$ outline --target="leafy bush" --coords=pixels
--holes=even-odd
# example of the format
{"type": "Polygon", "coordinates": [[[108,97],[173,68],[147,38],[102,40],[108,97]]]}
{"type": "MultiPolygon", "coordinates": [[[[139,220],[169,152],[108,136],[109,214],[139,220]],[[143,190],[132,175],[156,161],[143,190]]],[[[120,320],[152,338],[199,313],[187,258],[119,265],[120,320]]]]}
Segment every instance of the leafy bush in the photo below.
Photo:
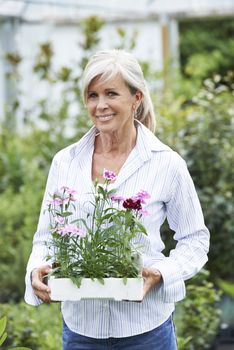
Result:
{"type": "MultiPolygon", "coordinates": [[[[0,320],[0,346],[4,343],[7,338],[7,333],[5,331],[6,326],[7,322],[7,320],[6,316],[3,316],[0,320]]],[[[31,350],[31,349],[24,347],[17,347],[13,349],[15,350],[31,350]]],[[[14,350],[12,349],[10,349],[10,350],[14,350]]]]}
{"type": "Polygon", "coordinates": [[[232,262],[234,259],[234,251],[230,249],[234,242],[233,232],[234,222],[233,210],[234,174],[234,140],[233,136],[234,132],[234,107],[233,92],[221,85],[217,86],[215,81],[207,80],[203,89],[194,100],[195,106],[188,112],[186,120],[187,123],[184,129],[180,131],[181,138],[178,144],[186,160],[200,197],[206,222],[211,233],[211,244],[209,257],[208,268],[211,272],[214,279],[216,277],[233,280],[233,271],[232,262]]]}
{"type": "MultiPolygon", "coordinates": [[[[205,221],[211,233],[211,243],[208,266],[213,279],[220,278],[232,281],[233,277],[232,261],[234,260],[234,250],[229,248],[232,247],[234,242],[233,230],[234,224],[233,207],[234,177],[234,170],[233,166],[234,160],[234,125],[233,121],[234,115],[234,106],[233,91],[220,83],[221,77],[216,75],[214,80],[208,79],[204,82],[204,86],[191,100],[189,104],[182,104],[181,97],[173,100],[173,94],[164,93],[158,105],[158,112],[163,115],[158,128],[158,133],[161,139],[170,144],[172,148],[176,150],[185,158],[199,195],[203,209],[205,221]]],[[[169,236],[167,227],[163,232],[167,242],[169,236]]],[[[175,243],[170,242],[169,247],[175,243]]]]}
{"type": "Polygon", "coordinates": [[[187,283],[187,297],[181,302],[177,304],[175,315],[175,323],[178,336],[178,344],[179,350],[200,350],[209,349],[218,329],[220,317],[220,311],[217,307],[217,305],[220,300],[220,293],[214,289],[214,285],[208,280],[209,275],[208,271],[202,270],[203,271],[187,283]]]}
{"type": "Polygon", "coordinates": [[[18,304],[0,304],[0,317],[5,314],[8,319],[7,330],[8,336],[1,348],[2,350],[9,349],[9,347],[24,345],[34,350],[56,350],[61,349],[61,317],[60,315],[59,304],[54,304],[48,305],[44,304],[39,307],[32,307],[22,302],[18,304]]]}
{"type": "Polygon", "coordinates": [[[217,73],[223,76],[230,70],[234,70],[234,18],[214,19],[206,20],[199,19],[180,22],[180,48],[182,69],[186,76],[192,77],[201,81],[217,73]]]}

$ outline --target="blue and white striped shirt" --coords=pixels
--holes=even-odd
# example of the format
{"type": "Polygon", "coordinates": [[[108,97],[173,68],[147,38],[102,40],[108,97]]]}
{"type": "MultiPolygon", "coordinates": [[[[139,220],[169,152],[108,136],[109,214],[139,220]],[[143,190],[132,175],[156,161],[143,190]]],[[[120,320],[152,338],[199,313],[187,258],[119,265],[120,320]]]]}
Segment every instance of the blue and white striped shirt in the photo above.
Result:
{"type": "MultiPolygon", "coordinates": [[[[117,194],[128,198],[143,189],[150,193],[151,197],[145,209],[152,215],[144,217],[143,222],[147,230],[146,240],[149,248],[143,259],[145,267],[153,266],[162,273],[162,282],[151,290],[141,303],[109,300],[84,300],[77,302],[62,302],[62,314],[67,325],[73,331],[83,335],[96,338],[123,337],[144,333],[162,324],[174,310],[174,303],[185,297],[185,280],[195,275],[203,266],[206,262],[209,245],[209,233],[205,225],[199,201],[193,183],[183,159],[175,152],[161,142],[145,127],[137,121],[137,142],[120,171],[113,187],[117,189],[117,194]],[[170,227],[175,232],[174,238],[177,242],[176,248],[171,251],[169,258],[163,255],[164,244],[160,236],[160,228],[166,217],[170,227]]],[[[49,174],[37,230],[34,237],[32,252],[27,266],[25,299],[28,304],[38,305],[42,302],[34,295],[30,280],[30,272],[35,268],[45,264],[46,248],[44,243],[49,237],[48,227],[49,223],[48,214],[43,214],[49,194],[64,186],[68,186],[77,190],[80,205],[77,209],[78,217],[82,216],[82,208],[86,206],[88,196],[92,191],[92,159],[94,148],[94,142],[97,131],[94,126],[82,139],[57,153],[53,160],[49,174]]]]}

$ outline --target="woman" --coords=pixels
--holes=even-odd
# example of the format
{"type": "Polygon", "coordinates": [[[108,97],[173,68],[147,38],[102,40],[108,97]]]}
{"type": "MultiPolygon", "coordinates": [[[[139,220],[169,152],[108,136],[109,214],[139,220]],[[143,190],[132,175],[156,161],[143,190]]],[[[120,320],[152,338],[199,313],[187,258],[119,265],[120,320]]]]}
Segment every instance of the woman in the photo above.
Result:
{"type": "Polygon", "coordinates": [[[54,157],[49,174],[41,213],[27,270],[25,299],[29,304],[37,305],[43,302],[50,302],[49,289],[42,279],[51,270],[44,258],[46,254],[44,242],[48,239],[48,217],[43,213],[48,195],[64,185],[77,189],[79,198],[90,191],[92,180],[98,179],[101,183],[104,168],[114,171],[118,175],[114,184],[120,196],[128,197],[142,189],[150,193],[151,197],[147,208],[151,215],[144,218],[150,252],[144,256],[144,298],[141,303],[106,300],[91,300],[62,303],[63,327],[63,346],[64,350],[83,349],[116,349],[173,350],[177,348],[172,316],[176,302],[185,297],[185,280],[195,275],[206,262],[209,243],[209,232],[205,226],[199,201],[192,181],[184,161],[179,155],[157,139],[153,134],[155,118],[149,93],[141,68],[133,56],[121,50],[111,50],[97,53],[88,62],[83,75],[83,91],[84,101],[94,126],[80,141],[62,150],[54,157]],[[160,228],[166,217],[171,228],[175,232],[176,248],[171,251],[169,257],[165,257],[162,253],[164,246],[160,236],[160,228]]]}

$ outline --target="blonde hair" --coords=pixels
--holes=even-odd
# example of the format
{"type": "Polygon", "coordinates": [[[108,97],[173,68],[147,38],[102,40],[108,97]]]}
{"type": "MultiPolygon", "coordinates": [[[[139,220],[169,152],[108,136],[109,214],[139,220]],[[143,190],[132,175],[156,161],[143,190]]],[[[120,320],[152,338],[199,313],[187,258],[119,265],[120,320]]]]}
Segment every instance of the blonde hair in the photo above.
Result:
{"type": "Polygon", "coordinates": [[[84,103],[86,100],[86,96],[88,87],[93,79],[98,76],[102,76],[103,79],[107,81],[115,77],[120,74],[129,88],[131,93],[134,94],[139,90],[142,94],[142,100],[135,113],[135,118],[141,122],[154,133],[155,129],[155,116],[153,106],[148,87],[144,78],[142,70],[137,60],[129,53],[123,50],[117,50],[113,50],[99,51],[91,57],[84,70],[82,82],[82,92],[84,103]]]}

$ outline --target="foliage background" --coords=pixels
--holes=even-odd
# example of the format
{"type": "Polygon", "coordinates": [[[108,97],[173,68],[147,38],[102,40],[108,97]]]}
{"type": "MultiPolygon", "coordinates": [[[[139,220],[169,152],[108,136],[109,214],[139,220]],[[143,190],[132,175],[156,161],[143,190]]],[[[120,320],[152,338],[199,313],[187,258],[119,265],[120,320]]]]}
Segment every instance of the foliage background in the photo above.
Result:
{"type": "MultiPolygon", "coordinates": [[[[178,329],[180,349],[205,349],[210,347],[218,330],[219,318],[219,288],[229,297],[233,291],[233,278],[232,263],[234,259],[233,245],[234,241],[233,196],[234,172],[233,168],[234,152],[233,142],[234,108],[233,36],[234,20],[229,20],[222,24],[214,22],[181,22],[181,71],[172,71],[165,79],[162,89],[153,88],[152,95],[157,115],[157,136],[176,150],[185,158],[194,181],[201,201],[207,225],[211,232],[211,242],[210,257],[207,267],[210,273],[204,271],[198,278],[193,279],[189,282],[187,299],[177,305],[176,324],[178,329]]],[[[49,306],[45,305],[37,309],[27,306],[23,302],[25,268],[31,248],[32,238],[36,227],[47,174],[52,157],[56,151],[80,138],[91,125],[88,117],[82,106],[79,88],[80,74],[78,67],[83,67],[91,53],[98,48],[99,40],[98,34],[104,23],[97,18],[90,18],[81,23],[83,31],[83,54],[75,64],[55,70],[53,66],[53,46],[49,43],[45,43],[40,46],[35,62],[33,74],[37,75],[39,80],[54,88],[59,85],[61,89],[61,97],[52,109],[49,98],[38,101],[32,111],[20,109],[20,95],[7,107],[0,133],[0,245],[1,249],[0,262],[1,287],[0,300],[0,316],[4,314],[9,315],[8,330],[9,336],[5,347],[22,345],[37,349],[57,350],[60,343],[61,320],[58,304],[49,306]],[[16,133],[14,118],[19,114],[23,115],[24,122],[23,133],[16,133]],[[77,111],[76,115],[71,114],[71,105],[75,106],[77,111]]],[[[22,60],[16,52],[6,57],[12,66],[12,74],[8,79],[20,79],[17,72],[22,60]]],[[[125,47],[130,50],[134,47],[134,37],[128,40],[127,33],[120,29],[116,33],[119,37],[119,47],[125,47]]],[[[161,73],[152,71],[149,62],[141,62],[148,81],[162,80],[161,73]]],[[[166,224],[162,231],[168,250],[175,244],[166,224]]],[[[229,317],[229,326],[234,325],[233,317],[229,317]]],[[[225,315],[221,314],[221,322],[226,322],[225,315]]]]}

